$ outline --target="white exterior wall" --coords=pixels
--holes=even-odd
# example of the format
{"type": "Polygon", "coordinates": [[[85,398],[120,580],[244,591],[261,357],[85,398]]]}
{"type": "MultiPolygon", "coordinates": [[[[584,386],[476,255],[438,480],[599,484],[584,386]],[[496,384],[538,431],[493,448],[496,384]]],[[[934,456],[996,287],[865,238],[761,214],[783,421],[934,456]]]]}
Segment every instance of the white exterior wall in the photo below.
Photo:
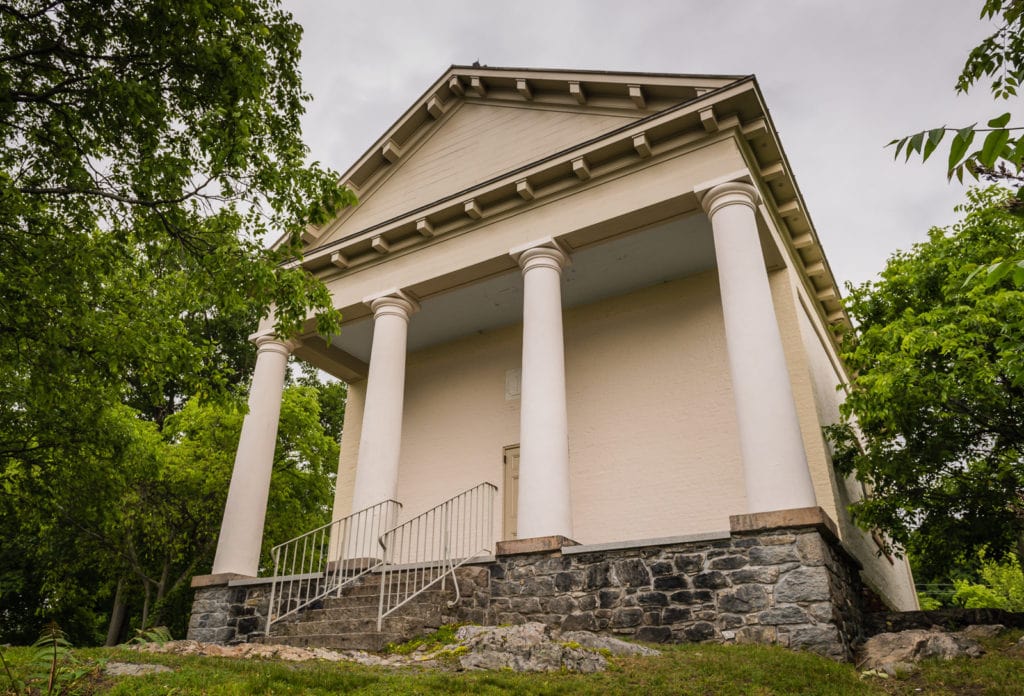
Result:
{"type": "MultiPolygon", "coordinates": [[[[711,272],[565,311],[566,363],[570,458],[575,537],[581,543],[625,541],[729,529],[728,516],[746,511],[746,504],[716,274],[711,272]]],[[[409,355],[399,488],[404,520],[483,480],[503,485],[502,448],[519,443],[519,399],[505,399],[505,371],[519,368],[522,326],[511,326],[409,355]]],[[[359,428],[362,383],[351,387],[334,515],[349,513],[359,428]]],[[[496,534],[500,533],[501,509],[496,510],[496,534]]]]}
{"type": "Polygon", "coordinates": [[[709,272],[568,312],[566,324],[567,385],[569,398],[569,429],[576,536],[581,543],[622,541],[729,529],[728,516],[747,510],[737,427],[726,352],[724,327],[716,273],[709,272]]]}
{"type": "Polygon", "coordinates": [[[837,519],[837,509],[834,491],[834,477],[830,464],[827,460],[819,416],[814,397],[814,389],[808,364],[805,346],[800,329],[794,278],[788,269],[781,269],[768,274],[777,318],[779,324],[805,452],[817,503],[833,519],[837,519]]]}
{"type": "MultiPolygon", "coordinates": [[[[890,561],[887,557],[879,555],[879,548],[869,533],[854,524],[847,509],[850,504],[861,499],[863,495],[860,483],[852,476],[844,479],[833,476],[837,512],[835,516],[843,542],[864,566],[862,576],[867,583],[890,606],[897,610],[907,611],[919,609],[910,567],[906,559],[894,558],[890,561]]],[[[821,425],[833,424],[839,420],[839,407],[844,398],[844,393],[836,387],[845,382],[832,362],[826,349],[818,335],[806,310],[801,305],[799,313],[799,332],[804,345],[813,392],[814,406],[821,425]]],[[[830,472],[834,472],[829,448],[823,447],[824,462],[830,472]]]]}

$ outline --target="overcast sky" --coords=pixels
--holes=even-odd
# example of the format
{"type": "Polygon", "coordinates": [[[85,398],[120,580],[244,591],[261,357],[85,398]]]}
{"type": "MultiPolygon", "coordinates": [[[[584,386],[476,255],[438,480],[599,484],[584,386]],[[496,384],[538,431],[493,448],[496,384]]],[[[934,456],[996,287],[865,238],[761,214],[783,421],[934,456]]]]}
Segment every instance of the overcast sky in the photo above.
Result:
{"type": "Polygon", "coordinates": [[[981,0],[765,0],[569,1],[551,0],[402,2],[389,0],[355,4],[318,0],[284,0],[284,5],[304,28],[302,69],[305,87],[314,97],[303,125],[314,158],[343,173],[450,64],[529,67],[687,73],[756,75],[831,265],[840,283],[871,280],[891,253],[923,239],[930,225],[949,225],[957,218],[952,207],[963,200],[963,186],[945,181],[943,156],[925,165],[896,163],[884,145],[892,138],[937,125],[964,126],[1018,107],[1017,102],[994,104],[982,87],[969,97],[956,96],[953,85],[968,51],[991,29],[978,19],[981,0]]]}

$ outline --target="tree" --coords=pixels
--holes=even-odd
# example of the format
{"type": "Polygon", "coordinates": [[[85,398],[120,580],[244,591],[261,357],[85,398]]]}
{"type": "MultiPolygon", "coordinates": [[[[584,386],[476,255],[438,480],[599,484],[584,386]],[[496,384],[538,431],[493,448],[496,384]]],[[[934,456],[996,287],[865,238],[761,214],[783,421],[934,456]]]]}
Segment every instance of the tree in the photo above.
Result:
{"type": "MultiPolygon", "coordinates": [[[[103,635],[121,636],[126,621],[137,628],[167,623],[175,636],[183,637],[191,605],[190,579],[197,569],[208,567],[212,561],[244,411],[242,393],[225,403],[191,399],[159,428],[125,405],[111,408],[96,427],[108,433],[123,431],[107,440],[119,446],[93,459],[69,462],[55,473],[24,466],[10,472],[0,502],[0,534],[12,542],[0,551],[0,580],[5,609],[0,613],[0,638],[30,642],[38,631],[40,614],[57,619],[78,644],[101,642],[103,635]]],[[[338,442],[324,425],[318,385],[291,385],[284,391],[264,540],[264,564],[268,563],[270,547],[327,522],[329,518],[338,453],[338,442]]]]}
{"type": "Polygon", "coordinates": [[[277,332],[292,335],[311,312],[324,332],[337,331],[339,319],[322,284],[298,266],[281,263],[299,254],[300,232],[325,221],[353,198],[333,173],[307,161],[298,123],[305,99],[298,72],[300,28],[270,0],[17,0],[0,3],[0,326],[0,458],[51,468],[106,446],[90,426],[112,405],[127,400],[159,420],[176,409],[187,394],[223,392],[250,358],[227,347],[221,331],[242,315],[252,321],[274,306],[277,332]],[[283,234],[281,245],[267,250],[262,240],[283,234]]]}
{"type": "MultiPolygon", "coordinates": [[[[947,134],[953,134],[948,155],[947,177],[955,176],[962,182],[965,171],[976,179],[980,176],[989,180],[1013,182],[1023,186],[1024,138],[1019,133],[1024,126],[1010,126],[1011,112],[1006,112],[989,120],[986,127],[979,128],[977,123],[960,128],[940,126],[894,140],[888,144],[895,147],[895,158],[902,152],[907,160],[918,153],[924,162],[934,153],[947,134]],[[982,133],[986,134],[980,148],[972,150],[977,136],[982,133]]],[[[1024,80],[1024,0],[984,0],[980,18],[998,21],[996,30],[971,51],[957,80],[956,91],[965,94],[982,80],[991,78],[990,90],[994,99],[1007,100],[1015,97],[1024,80]]],[[[1024,205],[1024,187],[1022,187],[1012,205],[1024,205]]]]}
{"type": "MultiPolygon", "coordinates": [[[[298,72],[300,29],[274,0],[0,0],[0,370],[0,621],[5,639],[31,639],[38,627],[29,623],[41,613],[60,620],[82,642],[101,641],[111,600],[118,595],[136,621],[151,620],[187,595],[188,566],[208,562],[221,511],[242,408],[241,386],[255,355],[245,337],[273,305],[276,333],[291,336],[311,313],[324,333],[336,332],[340,319],[323,284],[290,260],[300,252],[300,234],[310,225],[321,224],[354,199],[334,174],[309,161],[298,128],[305,101],[298,72]]],[[[287,396],[277,456],[267,534],[293,535],[325,520],[332,456],[323,428],[337,422],[318,412],[319,386],[287,396]]]]}
{"type": "Polygon", "coordinates": [[[1012,550],[1024,559],[1024,292],[1007,277],[992,287],[968,281],[974,270],[1024,248],[1024,220],[1005,209],[1006,190],[990,189],[969,192],[963,220],[951,230],[932,229],[928,241],[891,257],[879,280],[851,289],[846,306],[859,330],[845,337],[841,354],[855,376],[842,411],[845,421],[828,429],[839,471],[854,474],[868,485],[869,496],[852,510],[862,526],[882,528],[923,563],[922,574],[935,577],[983,550],[996,561],[1012,550]]]}

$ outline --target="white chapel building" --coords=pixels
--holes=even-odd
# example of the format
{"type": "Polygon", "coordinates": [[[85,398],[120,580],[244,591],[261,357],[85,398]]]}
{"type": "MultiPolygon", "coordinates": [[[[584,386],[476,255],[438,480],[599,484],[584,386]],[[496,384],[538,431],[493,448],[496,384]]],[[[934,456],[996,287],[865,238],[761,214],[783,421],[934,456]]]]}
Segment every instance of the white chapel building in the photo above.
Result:
{"type": "Polygon", "coordinates": [[[854,526],[846,507],[866,494],[858,482],[836,474],[821,427],[836,422],[848,374],[837,353],[837,337],[849,324],[832,274],[757,83],[752,76],[676,75],[453,66],[442,74],[344,175],[360,202],[321,228],[307,230],[302,266],[325,282],[345,319],[340,334],[325,343],[311,319],[303,336],[282,341],[265,321],[256,336],[258,358],[213,573],[225,577],[256,576],[285,363],[292,354],[349,384],[334,507],[335,520],[389,499],[401,503],[398,524],[483,481],[497,486],[491,536],[496,553],[499,543],[548,538],[590,549],[645,547],[728,534],[738,516],[776,515],[816,508],[834,527],[838,542],[860,564],[862,581],[891,609],[917,608],[908,563],[882,553],[879,538],[854,526]]]}

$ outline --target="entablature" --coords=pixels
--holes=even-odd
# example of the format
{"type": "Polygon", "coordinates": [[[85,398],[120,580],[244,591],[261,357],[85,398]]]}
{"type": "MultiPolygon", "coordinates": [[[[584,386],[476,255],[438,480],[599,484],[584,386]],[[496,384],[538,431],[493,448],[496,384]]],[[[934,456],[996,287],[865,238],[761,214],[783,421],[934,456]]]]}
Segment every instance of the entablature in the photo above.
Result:
{"type": "MultiPolygon", "coordinates": [[[[610,179],[729,138],[746,153],[751,179],[760,183],[768,209],[778,223],[791,256],[821,308],[822,317],[837,331],[850,325],[839,300],[839,293],[754,78],[685,78],[694,84],[679,85],[679,78],[653,76],[642,84],[643,107],[637,103],[637,75],[600,74],[606,81],[600,83],[569,79],[581,73],[472,68],[454,68],[413,106],[427,114],[431,105],[446,112],[458,98],[537,102],[546,99],[569,107],[581,99],[572,93],[574,83],[588,94],[584,100],[588,110],[599,97],[605,107],[624,109],[660,108],[666,100],[689,96],[689,101],[677,102],[612,131],[580,143],[328,243],[307,250],[301,265],[325,279],[381,262],[394,255],[412,252],[454,233],[465,233],[497,216],[504,217],[610,179]]],[[[383,166],[399,159],[414,143],[400,142],[403,128],[416,119],[407,119],[386,134],[376,149],[383,166]]]]}

